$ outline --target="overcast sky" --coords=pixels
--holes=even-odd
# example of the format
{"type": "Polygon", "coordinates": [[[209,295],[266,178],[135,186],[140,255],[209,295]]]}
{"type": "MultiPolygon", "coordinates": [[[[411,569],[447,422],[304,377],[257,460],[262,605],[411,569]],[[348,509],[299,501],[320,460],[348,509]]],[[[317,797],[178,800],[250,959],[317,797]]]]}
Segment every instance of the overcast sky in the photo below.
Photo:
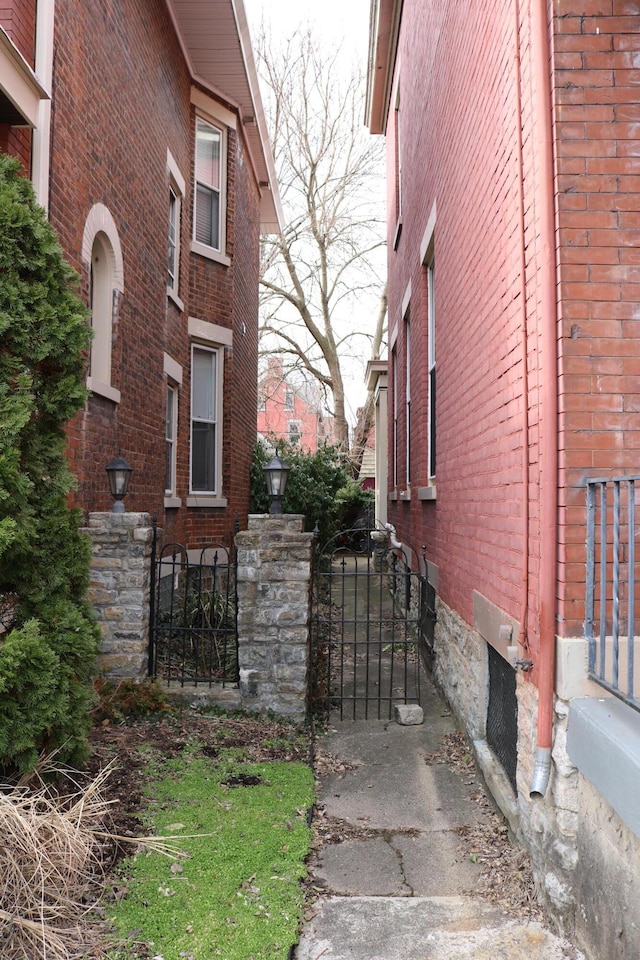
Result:
{"type": "Polygon", "coordinates": [[[279,30],[289,34],[296,25],[309,22],[319,33],[333,40],[342,40],[346,48],[353,45],[365,62],[367,52],[370,0],[308,0],[244,0],[245,7],[252,35],[256,36],[258,27],[263,17],[266,24],[270,24],[274,32],[279,30]]]}

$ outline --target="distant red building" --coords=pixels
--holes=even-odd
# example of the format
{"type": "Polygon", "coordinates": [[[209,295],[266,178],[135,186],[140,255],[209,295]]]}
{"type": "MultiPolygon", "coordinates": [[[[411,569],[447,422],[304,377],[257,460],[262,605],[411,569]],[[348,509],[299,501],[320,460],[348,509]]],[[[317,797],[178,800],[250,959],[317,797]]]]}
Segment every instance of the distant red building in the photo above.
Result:
{"type": "Polygon", "coordinates": [[[333,418],[322,412],[322,405],[318,393],[313,386],[303,385],[296,385],[284,374],[284,366],[282,358],[274,356],[269,358],[266,372],[260,379],[258,387],[258,435],[262,438],[274,437],[283,439],[307,452],[314,453],[325,443],[332,443],[334,439],[333,418]]]}

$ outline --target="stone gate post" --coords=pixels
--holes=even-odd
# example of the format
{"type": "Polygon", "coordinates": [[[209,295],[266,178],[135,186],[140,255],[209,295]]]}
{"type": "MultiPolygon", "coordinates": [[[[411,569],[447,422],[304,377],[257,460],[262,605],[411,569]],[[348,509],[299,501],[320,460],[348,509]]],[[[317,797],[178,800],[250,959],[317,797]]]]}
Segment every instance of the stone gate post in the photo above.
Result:
{"type": "Polygon", "coordinates": [[[104,675],[110,679],[141,678],[147,674],[149,634],[151,553],[153,532],[150,516],[146,513],[129,513],[97,512],[89,514],[89,526],[82,531],[92,540],[92,553],[88,599],[92,605],[102,633],[100,656],[104,675]]]}
{"type": "Polygon", "coordinates": [[[313,534],[303,532],[304,517],[297,515],[251,515],[248,521],[248,530],[236,534],[238,558],[237,578],[240,690],[243,710],[263,713],[270,711],[300,720],[305,719],[309,649],[310,593],[313,534]]]}

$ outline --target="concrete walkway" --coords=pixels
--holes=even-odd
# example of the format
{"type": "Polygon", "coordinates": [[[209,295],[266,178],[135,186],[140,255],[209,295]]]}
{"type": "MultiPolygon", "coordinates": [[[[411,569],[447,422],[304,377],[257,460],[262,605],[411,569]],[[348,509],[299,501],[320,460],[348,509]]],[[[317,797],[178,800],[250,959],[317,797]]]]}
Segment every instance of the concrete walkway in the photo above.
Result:
{"type": "Polygon", "coordinates": [[[323,888],[314,916],[305,927],[294,957],[298,960],[525,960],[576,960],[583,956],[540,924],[508,914],[474,894],[481,868],[460,850],[459,828],[487,816],[486,808],[473,797],[479,781],[445,762],[425,763],[425,756],[440,751],[446,736],[456,729],[445,705],[427,680],[423,685],[424,724],[404,727],[393,721],[337,721],[327,738],[320,739],[318,747],[344,763],[343,768],[322,777],[319,798],[323,819],[343,841],[324,843],[311,867],[317,885],[323,888]]]}

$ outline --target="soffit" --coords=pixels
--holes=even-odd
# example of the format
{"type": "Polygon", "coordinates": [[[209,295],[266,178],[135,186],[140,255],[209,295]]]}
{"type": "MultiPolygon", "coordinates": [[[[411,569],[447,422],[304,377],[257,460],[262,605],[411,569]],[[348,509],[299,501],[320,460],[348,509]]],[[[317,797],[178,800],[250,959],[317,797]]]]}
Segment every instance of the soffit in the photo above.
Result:
{"type": "Polygon", "coordinates": [[[366,114],[365,121],[372,134],[385,133],[395,65],[403,0],[371,0],[366,102],[366,114]]]}
{"type": "Polygon", "coordinates": [[[243,0],[167,0],[193,79],[200,82],[239,110],[240,115],[261,190],[261,223],[263,232],[279,232],[283,221],[272,153],[268,135],[243,0]]]}

